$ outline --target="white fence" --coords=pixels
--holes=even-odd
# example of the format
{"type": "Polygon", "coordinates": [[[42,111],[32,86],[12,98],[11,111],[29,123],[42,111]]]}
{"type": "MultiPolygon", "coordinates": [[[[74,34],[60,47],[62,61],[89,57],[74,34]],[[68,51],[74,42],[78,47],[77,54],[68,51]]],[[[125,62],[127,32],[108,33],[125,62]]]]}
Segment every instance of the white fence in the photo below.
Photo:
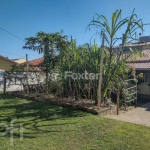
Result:
{"type": "MultiPolygon", "coordinates": [[[[19,91],[23,90],[23,87],[21,83],[17,81],[17,83],[15,84],[13,83],[14,81],[15,80],[9,81],[7,78],[6,83],[6,91],[19,91]]],[[[3,78],[5,71],[0,71],[0,91],[2,92],[4,89],[4,78],[3,78]]]]}
{"type": "MultiPolygon", "coordinates": [[[[26,72],[25,72],[20,74],[18,73],[16,77],[12,76],[12,78],[10,75],[10,79],[6,79],[6,91],[19,91],[23,90],[23,84],[26,84],[26,78],[22,77],[26,75],[26,72]]],[[[45,74],[41,72],[37,73],[38,72],[32,72],[28,73],[28,84],[37,84],[44,83],[45,81],[45,74]]],[[[4,77],[3,79],[5,71],[0,71],[0,91],[2,92],[4,88],[4,77]]]]}

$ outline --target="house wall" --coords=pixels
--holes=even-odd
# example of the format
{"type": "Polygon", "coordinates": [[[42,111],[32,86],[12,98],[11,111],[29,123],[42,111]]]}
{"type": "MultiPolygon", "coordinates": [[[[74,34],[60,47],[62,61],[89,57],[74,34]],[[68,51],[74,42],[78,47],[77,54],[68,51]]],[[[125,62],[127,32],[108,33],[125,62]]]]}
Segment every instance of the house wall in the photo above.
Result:
{"type": "Polygon", "coordinates": [[[26,62],[27,61],[23,58],[19,58],[21,59],[13,59],[13,61],[19,64],[26,62]]]}
{"type": "Polygon", "coordinates": [[[8,60],[1,57],[0,58],[0,70],[7,70],[11,69],[11,67],[14,63],[8,60]]]}
{"type": "Polygon", "coordinates": [[[149,87],[150,84],[148,83],[143,83],[139,85],[138,84],[139,94],[150,95],[150,85],[149,87]]]}

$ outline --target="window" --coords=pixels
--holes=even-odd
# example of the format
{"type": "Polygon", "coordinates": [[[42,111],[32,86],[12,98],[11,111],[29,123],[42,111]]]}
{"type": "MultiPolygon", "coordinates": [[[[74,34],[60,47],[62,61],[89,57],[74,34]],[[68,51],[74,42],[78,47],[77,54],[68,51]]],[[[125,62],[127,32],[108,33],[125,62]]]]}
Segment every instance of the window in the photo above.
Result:
{"type": "Polygon", "coordinates": [[[145,73],[144,76],[144,82],[150,83],[150,73],[145,73]]]}

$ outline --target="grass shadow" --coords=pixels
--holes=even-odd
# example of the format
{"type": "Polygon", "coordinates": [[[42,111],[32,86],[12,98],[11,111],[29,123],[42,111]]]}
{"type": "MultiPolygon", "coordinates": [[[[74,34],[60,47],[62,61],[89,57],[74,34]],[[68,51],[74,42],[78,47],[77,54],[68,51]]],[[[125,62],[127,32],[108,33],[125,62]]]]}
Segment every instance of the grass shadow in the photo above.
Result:
{"type": "MultiPolygon", "coordinates": [[[[34,134],[40,133],[57,132],[64,132],[68,129],[64,129],[60,130],[53,128],[57,126],[59,127],[66,126],[70,124],[76,124],[72,122],[58,122],[57,121],[58,120],[66,120],[67,118],[71,118],[82,117],[88,115],[88,113],[71,109],[72,108],[61,107],[41,102],[36,102],[14,97],[13,96],[0,94],[0,110],[9,110],[5,112],[4,112],[0,119],[0,122],[7,122],[9,126],[12,119],[12,118],[16,117],[17,121],[14,122],[14,127],[15,125],[18,129],[20,124],[23,124],[24,128],[27,130],[24,134],[24,137],[31,138],[35,138],[34,134]],[[32,132],[28,132],[29,129],[32,132]],[[51,121],[53,122],[48,122],[51,121]]],[[[21,134],[15,133],[14,132],[14,136],[19,137],[20,135],[21,134]]]]}

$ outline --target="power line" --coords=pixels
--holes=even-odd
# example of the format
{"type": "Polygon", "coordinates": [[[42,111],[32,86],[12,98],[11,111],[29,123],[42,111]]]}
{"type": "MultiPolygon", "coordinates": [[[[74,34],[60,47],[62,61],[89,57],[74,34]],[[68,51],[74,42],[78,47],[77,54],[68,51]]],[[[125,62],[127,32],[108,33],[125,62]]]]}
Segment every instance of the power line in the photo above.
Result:
{"type": "Polygon", "coordinates": [[[24,57],[26,56],[25,55],[23,56],[24,55],[13,54],[15,53],[6,52],[1,50],[0,51],[1,52],[13,55],[24,57]]]}
{"type": "MultiPolygon", "coordinates": [[[[9,52],[8,51],[12,51],[8,49],[0,46],[0,48],[7,50],[9,50],[7,51],[0,50],[0,52],[6,53],[19,56],[24,57],[25,57],[26,53],[21,54],[23,55],[18,55],[17,53],[13,53],[9,52]]],[[[21,53],[22,53],[22,52],[21,51],[21,53]]]]}
{"type": "MultiPolygon", "coordinates": [[[[8,50],[8,51],[6,51],[0,50],[0,52],[6,53],[9,54],[18,56],[22,58],[25,58],[25,55],[28,53],[23,52],[19,52],[23,55],[18,55],[18,53],[16,51],[15,53],[7,52],[9,51],[13,51],[6,48],[0,46],[0,48],[2,48],[8,50]]],[[[0,55],[1,55],[1,54],[0,53],[0,55]]],[[[31,55],[32,55],[32,54],[31,53],[31,55]]],[[[34,57],[34,59],[35,59],[35,58],[34,57]]]]}
{"type": "Polygon", "coordinates": [[[4,29],[0,27],[0,29],[4,31],[13,36],[23,41],[25,41],[25,40],[15,35],[4,29]]]}

